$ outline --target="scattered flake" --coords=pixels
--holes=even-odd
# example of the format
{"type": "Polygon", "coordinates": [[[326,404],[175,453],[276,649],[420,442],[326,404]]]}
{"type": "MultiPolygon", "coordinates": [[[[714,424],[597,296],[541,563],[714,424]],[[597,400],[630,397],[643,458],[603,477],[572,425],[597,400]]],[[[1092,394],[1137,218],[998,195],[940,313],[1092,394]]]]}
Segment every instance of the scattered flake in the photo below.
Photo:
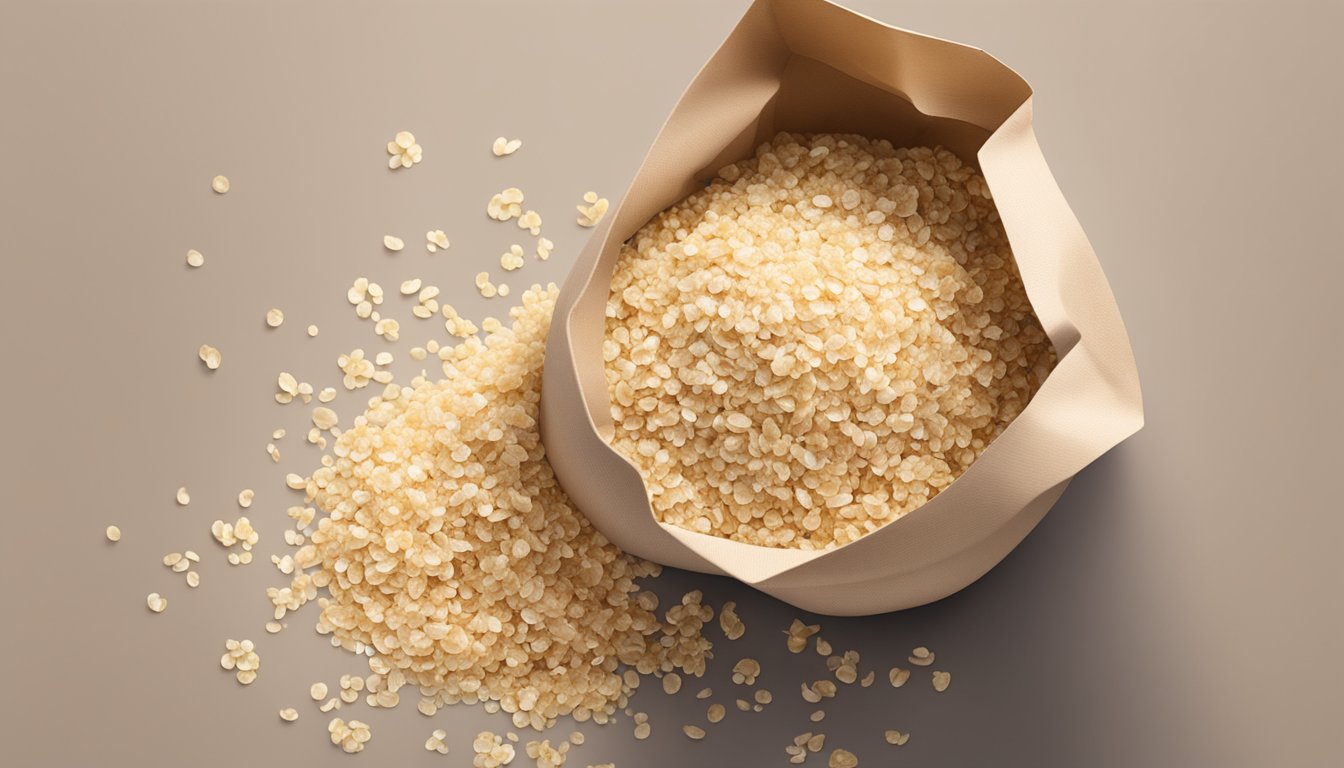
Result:
{"type": "Polygon", "coordinates": [[[351,287],[347,292],[347,299],[351,305],[357,305],[366,300],[368,294],[369,280],[364,277],[359,277],[353,282],[351,287]]]}
{"type": "Polygon", "coordinates": [[[399,322],[394,319],[388,318],[384,318],[375,322],[375,332],[389,342],[396,342],[399,338],[399,322]]]}
{"type": "Polygon", "coordinates": [[[493,219],[500,221],[506,221],[521,216],[523,211],[522,206],[524,195],[522,191],[514,186],[494,195],[493,195],[487,205],[487,213],[493,219]]]}
{"type": "Polygon", "coordinates": [[[231,185],[229,180],[226,176],[218,175],[212,178],[211,186],[214,191],[219,194],[226,194],[230,189],[231,185]]]}
{"type": "Polygon", "coordinates": [[[832,645],[822,637],[818,636],[815,642],[816,651],[819,655],[828,656],[832,653],[832,645]]]}
{"type": "Polygon", "coordinates": [[[752,707],[751,703],[744,699],[739,698],[735,700],[735,704],[738,709],[743,712],[750,711],[752,707]]]}
{"type": "Polygon", "coordinates": [[[578,746],[584,744],[586,740],[585,736],[582,732],[575,730],[570,733],[568,740],[572,745],[578,746]]]}
{"type": "Polygon", "coordinates": [[[426,233],[426,247],[428,252],[434,253],[440,250],[447,250],[450,244],[443,230],[431,230],[426,233]]]}
{"type": "MultiPolygon", "coordinates": [[[[221,520],[215,520],[211,527],[212,535],[220,545],[228,549],[238,545],[248,557],[244,558],[241,554],[229,553],[236,556],[239,562],[233,564],[244,564],[251,560],[250,551],[259,541],[259,534],[251,525],[247,517],[239,517],[235,523],[228,523],[221,520]]],[[[229,561],[234,562],[232,556],[229,561]]]]}
{"type": "Polygon", "coordinates": [[[334,400],[338,392],[332,387],[325,387],[317,395],[318,402],[328,403],[334,400]]]}
{"type": "Polygon", "coordinates": [[[903,686],[908,680],[911,674],[910,670],[893,667],[889,673],[889,680],[892,686],[898,688],[903,686]]]}
{"type": "Polygon", "coordinates": [[[773,697],[770,691],[764,689],[760,689],[754,692],[754,698],[757,704],[766,705],[772,703],[773,697]]]}
{"type": "Polygon", "coordinates": [[[942,671],[934,671],[932,674],[932,685],[935,691],[939,692],[943,692],[949,687],[951,680],[951,673],[942,671]]]}
{"type": "Polygon", "coordinates": [[[746,627],[735,612],[736,602],[728,601],[723,604],[719,614],[720,626],[726,637],[730,640],[736,640],[743,636],[746,627]]]}
{"type": "Polygon", "coordinates": [[[825,719],[825,714],[824,710],[819,709],[814,711],[808,716],[811,722],[820,722],[825,719]]]}
{"type": "Polygon", "coordinates": [[[403,295],[409,295],[417,293],[421,288],[422,282],[419,277],[404,281],[400,286],[400,293],[403,295]]]}
{"type": "Polygon", "coordinates": [[[328,731],[332,743],[340,747],[347,753],[357,753],[363,750],[365,745],[371,738],[371,730],[368,724],[358,720],[353,719],[347,722],[340,718],[334,718],[329,722],[328,731]]]}
{"type": "Polygon", "coordinates": [[[272,328],[277,328],[283,323],[284,317],[282,310],[275,308],[271,308],[266,315],[266,325],[272,328]]]}
{"type": "Polygon", "coordinates": [[[400,238],[390,235],[384,235],[383,242],[385,249],[394,252],[401,251],[404,247],[404,241],[400,238]]]}
{"type": "Polygon", "coordinates": [[[856,768],[859,764],[859,760],[853,753],[843,749],[836,749],[831,754],[828,761],[828,768],[856,768]]]}
{"type": "Polygon", "coordinates": [[[295,708],[289,707],[280,709],[278,714],[281,719],[286,722],[293,722],[297,720],[299,715],[298,711],[295,708]]]}
{"type": "Polygon", "coordinates": [[[365,359],[363,349],[356,349],[347,355],[340,355],[337,360],[338,366],[344,375],[342,382],[347,390],[353,390],[367,386],[374,372],[374,365],[372,361],[365,359]]]}
{"type": "Polygon", "coordinates": [[[328,687],[326,683],[322,682],[316,682],[311,685],[309,690],[310,696],[314,701],[320,701],[327,697],[328,691],[328,687]]]}
{"type": "Polygon", "coordinates": [[[475,278],[475,283],[482,296],[486,298],[492,298],[498,294],[498,288],[491,282],[489,273],[484,271],[477,274],[475,278]]]}
{"type": "Polygon", "coordinates": [[[647,739],[651,733],[651,725],[647,722],[643,722],[641,723],[637,723],[634,728],[634,737],[639,740],[647,739]]]}
{"type": "Polygon", "coordinates": [[[786,633],[788,638],[787,643],[788,649],[793,653],[801,653],[806,647],[808,638],[820,632],[820,625],[815,624],[807,625],[795,618],[786,633]]]}
{"type": "Polygon", "coordinates": [[[696,698],[701,700],[706,699],[712,696],[713,694],[712,688],[706,687],[696,693],[696,698]]]}
{"type": "Polygon", "coordinates": [[[561,742],[558,747],[552,746],[549,739],[539,741],[535,740],[527,743],[525,749],[527,755],[534,760],[537,768],[558,768],[564,764],[569,749],[571,745],[567,742],[561,742]]]}
{"type": "Polygon", "coordinates": [[[267,452],[274,463],[278,463],[281,458],[280,452],[274,442],[267,443],[267,452]]]}
{"type": "Polygon", "coordinates": [[[280,440],[286,436],[286,430],[282,428],[278,428],[272,432],[272,440],[280,440]]]}
{"type": "Polygon", "coordinates": [[[889,744],[900,746],[905,744],[909,739],[909,734],[897,730],[887,729],[884,734],[886,742],[889,744]]]}
{"type": "Polygon", "coordinates": [[[312,422],[318,429],[326,431],[330,430],[338,424],[339,418],[335,411],[322,405],[313,410],[312,417],[312,422]]]}
{"type": "Polygon", "coordinates": [[[665,693],[669,695],[673,695],[681,689],[682,681],[681,676],[673,672],[669,672],[664,675],[662,679],[662,686],[665,693]]]}
{"type": "Polygon", "coordinates": [[[581,226],[590,228],[596,226],[605,215],[609,207],[609,201],[605,198],[599,198],[596,193],[589,191],[583,196],[584,204],[576,206],[578,212],[577,223],[581,226]]]}
{"type": "Polygon", "coordinates": [[[222,355],[219,350],[214,347],[207,344],[202,344],[198,350],[198,356],[209,370],[215,370],[219,368],[222,361],[222,355]]]}
{"type": "Polygon", "coordinates": [[[307,486],[307,479],[295,473],[290,473],[286,475],[286,483],[289,488],[295,490],[304,490],[307,486]]]}
{"type": "Polygon", "coordinates": [[[706,733],[702,728],[692,725],[685,725],[681,728],[687,737],[693,740],[700,740],[705,737],[706,733]]]}
{"type": "Polygon", "coordinates": [[[176,501],[179,506],[187,506],[190,502],[190,497],[186,487],[180,487],[176,492],[176,501]]]}
{"type": "Polygon", "coordinates": [[[223,669],[235,672],[235,676],[239,683],[246,685],[251,684],[256,678],[260,663],[259,657],[252,641],[245,639],[240,641],[229,638],[226,642],[226,651],[222,656],[220,662],[223,669]]]}
{"type": "Polygon", "coordinates": [[[166,608],[168,602],[166,598],[155,592],[148,595],[146,600],[148,608],[155,613],[162,613],[166,608]]]}
{"type": "Polygon", "coordinates": [[[532,236],[539,236],[541,230],[542,222],[540,214],[534,210],[528,210],[518,218],[517,224],[520,229],[527,230],[532,236]]]}
{"type": "Polygon", "coordinates": [[[442,754],[448,754],[449,748],[444,741],[447,736],[447,732],[442,729],[435,729],[425,743],[424,746],[427,751],[433,751],[442,754]]]}
{"type": "Polygon", "coordinates": [[[503,269],[507,271],[512,271],[521,268],[524,264],[524,249],[519,245],[515,244],[510,247],[510,250],[504,253],[500,258],[500,264],[503,269]]]}
{"type": "Polygon", "coordinates": [[[238,493],[237,501],[238,505],[243,508],[249,508],[251,505],[255,496],[255,492],[251,489],[244,489],[238,493]]]}
{"type": "Polygon", "coordinates": [[[204,265],[204,256],[200,251],[193,249],[187,250],[186,259],[186,263],[191,267],[198,268],[204,265]]]}
{"type": "Polygon", "coordinates": [[[200,583],[200,576],[198,571],[188,571],[185,578],[187,583],[190,588],[197,588],[200,583]]]}
{"type": "Polygon", "coordinates": [[[722,703],[713,703],[708,707],[706,715],[708,722],[713,723],[717,723],[723,720],[726,715],[726,709],[722,703]]]}
{"type": "Polygon", "coordinates": [[[310,338],[318,335],[319,331],[319,327],[311,323],[307,328],[307,334],[310,338]]]}
{"type": "Polygon", "coordinates": [[[743,658],[737,662],[733,668],[732,681],[737,684],[744,685],[753,685],[761,672],[761,668],[759,662],[751,658],[743,658]]]}
{"type": "Polygon", "coordinates": [[[853,684],[858,679],[858,675],[856,667],[854,663],[843,661],[835,667],[834,672],[836,679],[845,684],[853,684]]]}
{"type": "Polygon", "coordinates": [[[909,663],[919,666],[928,666],[934,663],[935,659],[935,655],[926,647],[920,646],[912,650],[911,654],[907,659],[909,663]]]}
{"type": "Polygon", "coordinates": [[[822,699],[834,697],[837,691],[837,687],[833,681],[823,679],[814,682],[810,685],[803,683],[801,687],[802,698],[809,703],[819,703],[822,699]]]}
{"type": "Polygon", "coordinates": [[[502,136],[495,139],[492,145],[492,151],[495,156],[500,157],[510,155],[517,151],[522,146],[522,141],[518,139],[510,140],[502,136]]]}
{"type": "Polygon", "coordinates": [[[389,169],[408,168],[422,160],[422,148],[415,140],[414,135],[406,130],[396,133],[394,139],[387,144],[387,150],[390,155],[389,162],[389,169]]]}
{"type": "Polygon", "coordinates": [[[540,237],[537,243],[536,250],[536,255],[538,259],[544,261],[548,259],[554,247],[554,243],[546,237],[540,237]]]}
{"type": "Polygon", "coordinates": [[[108,525],[105,531],[105,534],[108,541],[113,542],[117,542],[121,540],[121,531],[119,527],[115,525],[108,525]]]}
{"type": "Polygon", "coordinates": [[[875,671],[870,670],[860,681],[860,685],[865,688],[871,686],[875,679],[875,671]]]}
{"type": "Polygon", "coordinates": [[[511,762],[515,756],[515,749],[512,745],[503,741],[500,736],[489,731],[481,731],[476,737],[472,745],[475,754],[472,765],[476,768],[498,768],[511,762]]]}

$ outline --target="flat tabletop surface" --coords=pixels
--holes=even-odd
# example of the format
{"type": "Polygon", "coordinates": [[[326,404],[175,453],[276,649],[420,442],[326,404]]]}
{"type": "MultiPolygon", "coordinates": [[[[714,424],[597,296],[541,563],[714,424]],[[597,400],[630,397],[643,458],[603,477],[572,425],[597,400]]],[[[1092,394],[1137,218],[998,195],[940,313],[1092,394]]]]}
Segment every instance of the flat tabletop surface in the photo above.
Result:
{"type": "MultiPolygon", "coordinates": [[[[388,345],[352,314],[344,292],[361,275],[390,288],[421,276],[468,316],[503,315],[509,300],[480,298],[471,281],[518,237],[482,214],[490,194],[517,185],[543,217],[556,254],[510,278],[517,292],[529,282],[561,281],[589,232],[573,224],[573,207],[587,189],[617,200],[677,96],[746,8],[746,2],[436,3],[19,1],[0,4],[0,211],[0,244],[10,309],[5,327],[4,572],[7,581],[3,737],[9,765],[194,766],[357,764],[469,766],[474,733],[509,730],[507,717],[456,706],[425,719],[408,700],[395,710],[342,709],[373,725],[374,741],[353,759],[334,750],[307,686],[365,667],[312,631],[316,606],[302,609],[277,636],[264,633],[286,505],[285,472],[309,473],[321,455],[304,441],[309,410],[272,402],[276,372],[339,388],[335,357],[354,348],[394,351],[400,381],[420,368],[404,350],[443,335],[442,324],[402,317],[402,342],[388,345]],[[229,567],[207,531],[212,519],[237,516],[236,494],[252,487],[262,542],[251,566],[229,567]],[[217,666],[226,637],[255,639],[264,662],[258,682],[244,689],[217,666]],[[425,150],[420,166],[391,174],[383,146],[398,130],[412,130],[425,150]],[[204,556],[198,590],[160,564],[162,555],[192,547],[204,556]],[[225,365],[209,375],[195,357],[202,342],[221,348],[225,365]],[[496,135],[522,138],[523,149],[502,161],[488,151],[496,135]],[[453,247],[429,255],[421,233],[444,228],[453,247]],[[447,758],[422,748],[433,728],[449,731],[447,758]],[[171,601],[161,616],[147,612],[144,595],[157,590],[171,601]],[[264,448],[277,427],[288,429],[275,465],[264,448]],[[403,236],[407,250],[391,256],[380,245],[386,233],[403,236]],[[265,329],[267,308],[284,309],[284,326],[265,329]],[[227,196],[210,192],[214,174],[233,180],[227,196]],[[188,248],[206,255],[200,271],[184,266],[188,248]],[[292,726],[275,716],[286,705],[302,713],[292,726]],[[191,489],[189,508],[173,503],[179,485],[191,489]],[[122,527],[120,544],[103,539],[107,524],[122,527]]],[[[1147,427],[1081,473],[1042,524],[999,566],[969,589],[933,605],[881,617],[818,620],[835,650],[856,649],[879,683],[843,690],[814,725],[797,684],[827,675],[818,654],[789,655],[780,633],[799,612],[725,579],[671,571],[653,585],[667,599],[698,587],[715,606],[735,599],[748,632],[732,643],[719,635],[709,675],[670,697],[646,683],[631,705],[651,715],[653,737],[638,743],[627,719],[605,728],[587,724],[567,764],[649,768],[783,765],[793,736],[811,730],[860,755],[861,765],[1200,766],[1319,766],[1344,762],[1336,733],[1343,705],[1341,573],[1339,341],[1341,117],[1338,3],[852,2],[879,20],[988,49],[1034,86],[1036,131],[1060,185],[1090,236],[1125,316],[1144,385],[1147,427]],[[776,701],[762,713],[736,712],[729,668],[741,657],[759,658],[776,701]],[[932,648],[955,682],[937,695],[922,676],[896,691],[883,678],[917,644],[932,648]],[[686,740],[679,726],[703,721],[705,685],[731,712],[700,744],[686,740]],[[887,727],[913,734],[905,747],[884,744],[887,727]]],[[[341,392],[335,406],[348,420],[367,395],[341,392]]]]}

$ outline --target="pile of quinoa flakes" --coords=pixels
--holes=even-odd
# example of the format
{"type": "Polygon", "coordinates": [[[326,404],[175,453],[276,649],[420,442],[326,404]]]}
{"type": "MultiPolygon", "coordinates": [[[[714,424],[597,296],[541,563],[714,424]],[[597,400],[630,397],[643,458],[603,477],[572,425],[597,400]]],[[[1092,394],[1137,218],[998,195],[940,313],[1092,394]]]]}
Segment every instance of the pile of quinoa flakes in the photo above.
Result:
{"type": "Polygon", "coordinates": [[[331,596],[322,600],[318,630],[349,651],[373,650],[370,667],[382,674],[396,670],[436,706],[460,702],[496,701],[518,727],[547,728],[563,715],[601,723],[625,703],[631,689],[618,670],[623,665],[645,672],[703,674],[711,645],[698,632],[688,636],[656,617],[657,596],[641,590],[634,579],[658,574],[657,565],[623,554],[573,508],[547,463],[537,428],[542,356],[557,288],[528,290],[511,313],[512,325],[495,327],[484,340],[470,336],[443,360],[447,376],[436,383],[418,377],[407,387],[389,386],[341,436],[308,482],[307,493],[319,509],[328,511],[295,559],[316,566],[331,596]]]}
{"type": "Polygon", "coordinates": [[[758,148],[753,158],[725,167],[711,184],[658,215],[622,246],[607,305],[604,356],[615,430],[612,445],[642,471],[657,518],[685,528],[752,544],[813,550],[832,548],[855,540],[925,504],[958,477],[1026,406],[1056,362],[1056,353],[1029,304],[985,180],[949,150],[924,148],[899,149],[861,136],[780,134],[758,148]]]}

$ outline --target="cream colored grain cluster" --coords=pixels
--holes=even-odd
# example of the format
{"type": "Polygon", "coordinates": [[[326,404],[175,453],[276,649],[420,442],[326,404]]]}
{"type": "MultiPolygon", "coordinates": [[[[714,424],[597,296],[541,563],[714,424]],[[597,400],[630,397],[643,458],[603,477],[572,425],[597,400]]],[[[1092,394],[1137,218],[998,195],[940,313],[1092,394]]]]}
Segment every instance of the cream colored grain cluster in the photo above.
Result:
{"type": "Polygon", "coordinates": [[[521,727],[546,728],[562,715],[603,722],[627,701],[633,671],[703,673],[710,646],[698,630],[713,614],[693,595],[669,612],[666,625],[655,616],[657,597],[640,589],[633,580],[657,573],[656,565],[623,554],[570,505],[546,460],[537,425],[542,356],[557,288],[529,290],[511,313],[512,327],[490,322],[485,341],[472,337],[442,353],[446,377],[435,384],[418,378],[408,388],[389,387],[339,438],[306,488],[318,507],[328,512],[294,560],[304,566],[320,566],[313,579],[327,585],[331,598],[322,598],[318,629],[352,652],[372,649],[371,670],[403,674],[435,706],[458,702],[495,702],[521,727]]]}
{"type": "Polygon", "coordinates": [[[984,178],[945,149],[904,149],[854,136],[780,134],[748,160],[723,169],[712,184],[655,217],[621,249],[608,304],[604,355],[615,429],[612,444],[641,470],[658,518],[691,530],[765,546],[823,550],[852,541],[923,505],[958,477],[1024,408],[1054,364],[1056,356],[1028,301],[984,178]]]}

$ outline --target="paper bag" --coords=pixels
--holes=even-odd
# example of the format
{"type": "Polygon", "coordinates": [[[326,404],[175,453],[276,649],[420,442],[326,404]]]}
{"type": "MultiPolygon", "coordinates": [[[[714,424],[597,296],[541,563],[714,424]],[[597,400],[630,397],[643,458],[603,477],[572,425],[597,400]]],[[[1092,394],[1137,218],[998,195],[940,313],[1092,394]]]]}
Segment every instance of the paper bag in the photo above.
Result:
{"type": "Polygon", "coordinates": [[[1121,317],[1097,258],[1043,159],[1032,131],[1032,90],[1016,73],[978,49],[894,28],[822,0],[757,0],[691,84],[673,110],[623,198],[591,238],[561,290],[548,342],[540,421],[546,452],[564,489],[600,530],[624,550],[664,565],[733,577],[805,610],[832,615],[866,615],[902,609],[944,598],[978,579],[1009,553],[1038,522],[1080,470],[1143,425],[1138,374],[1121,317]],[[657,522],[639,471],[607,444],[614,430],[602,352],[606,303],[621,244],[656,214],[699,188],[723,165],[750,156],[756,146],[782,131],[855,133],[905,146],[944,146],[981,170],[991,190],[1031,302],[1060,359],[1027,408],[956,481],[920,508],[849,544],[824,552],[754,546],[657,522]]]}

